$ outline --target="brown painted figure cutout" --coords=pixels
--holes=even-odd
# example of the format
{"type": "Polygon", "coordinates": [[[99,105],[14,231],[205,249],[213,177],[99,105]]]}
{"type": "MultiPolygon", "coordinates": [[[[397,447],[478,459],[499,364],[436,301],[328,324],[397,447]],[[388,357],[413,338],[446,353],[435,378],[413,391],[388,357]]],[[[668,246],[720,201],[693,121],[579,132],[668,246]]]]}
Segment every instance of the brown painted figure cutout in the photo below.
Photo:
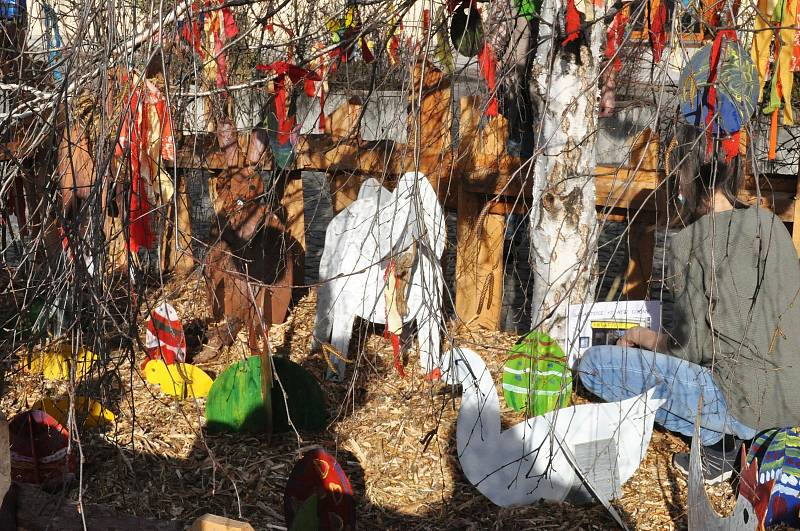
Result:
{"type": "Polygon", "coordinates": [[[258,338],[263,338],[270,324],[283,322],[287,314],[296,277],[302,270],[302,256],[299,244],[291,238],[278,214],[264,202],[265,188],[260,176],[249,166],[239,167],[234,165],[234,149],[238,153],[235,133],[222,127],[217,133],[222,150],[232,155],[226,158],[230,167],[210,183],[210,191],[218,218],[217,233],[205,260],[205,268],[208,290],[208,298],[214,321],[226,319],[226,323],[216,327],[209,335],[209,342],[203,352],[194,358],[197,362],[217,357],[220,347],[231,345],[242,326],[247,326],[249,348],[257,350],[258,338]]]}

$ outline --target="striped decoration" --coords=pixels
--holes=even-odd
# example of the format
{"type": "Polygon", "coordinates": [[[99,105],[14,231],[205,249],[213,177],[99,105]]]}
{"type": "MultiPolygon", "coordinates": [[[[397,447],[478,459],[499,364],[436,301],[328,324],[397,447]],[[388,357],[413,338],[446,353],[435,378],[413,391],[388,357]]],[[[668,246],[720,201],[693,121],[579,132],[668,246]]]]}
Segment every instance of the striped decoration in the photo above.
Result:
{"type": "Polygon", "coordinates": [[[184,332],[177,312],[171,304],[163,302],[152,310],[151,317],[146,324],[146,334],[145,343],[148,358],[142,366],[144,368],[148,361],[161,359],[168,365],[178,362],[184,362],[187,348],[184,332]]]}

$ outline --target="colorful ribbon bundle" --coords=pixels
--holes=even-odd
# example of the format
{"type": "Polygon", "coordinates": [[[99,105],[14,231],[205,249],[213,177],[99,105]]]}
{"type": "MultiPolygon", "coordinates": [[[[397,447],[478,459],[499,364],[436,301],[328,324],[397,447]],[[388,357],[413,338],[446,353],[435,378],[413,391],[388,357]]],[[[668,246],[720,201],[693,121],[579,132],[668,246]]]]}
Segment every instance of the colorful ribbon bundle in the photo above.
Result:
{"type": "Polygon", "coordinates": [[[154,197],[152,189],[154,179],[158,180],[163,201],[169,201],[173,192],[172,180],[160,167],[160,160],[175,160],[175,146],[172,131],[172,123],[164,97],[156,86],[149,80],[142,80],[136,74],[132,76],[124,75],[122,82],[129,83],[130,97],[123,119],[123,125],[115,152],[118,157],[123,157],[128,148],[130,152],[131,185],[129,238],[128,245],[131,252],[136,253],[141,248],[151,249],[154,245],[154,237],[151,226],[150,212],[154,197]]]}
{"type": "Polygon", "coordinates": [[[362,58],[366,63],[372,63],[374,60],[374,56],[369,46],[369,44],[365,36],[361,35],[361,25],[356,7],[351,5],[346,8],[341,17],[329,19],[326,23],[327,28],[331,34],[332,42],[339,45],[331,53],[331,57],[339,57],[343,63],[351,58],[356,40],[359,45],[362,58]]]}
{"type": "MultiPolygon", "coordinates": [[[[191,45],[200,58],[205,61],[202,67],[208,80],[213,80],[218,88],[225,88],[228,84],[227,61],[224,51],[225,45],[238,34],[238,28],[230,8],[225,6],[223,0],[207,0],[203,5],[203,12],[199,13],[197,17],[184,21],[181,26],[180,35],[187,43],[191,45]],[[217,3],[220,7],[214,8],[213,3],[217,3]]],[[[192,8],[193,12],[201,11],[197,3],[192,8]]]]}
{"type": "Polygon", "coordinates": [[[394,260],[390,260],[384,274],[384,280],[386,284],[384,290],[384,297],[386,308],[384,337],[390,339],[393,350],[393,363],[400,376],[404,378],[405,374],[400,355],[400,337],[402,333],[403,325],[403,318],[400,311],[398,297],[398,290],[402,289],[403,285],[396,275],[396,264],[394,260]]]}
{"type": "Polygon", "coordinates": [[[765,83],[771,62],[773,67],[769,93],[769,100],[764,110],[765,114],[772,114],[768,158],[774,161],[777,142],[779,111],[783,105],[783,125],[794,125],[791,100],[794,72],[800,70],[800,31],[798,25],[797,0],[759,0],[754,25],[754,35],[751,51],[752,57],[756,65],[761,86],[765,83]]]}
{"type": "Polygon", "coordinates": [[[315,72],[284,61],[277,61],[270,64],[262,64],[255,66],[258,71],[274,73],[276,76],[274,80],[274,98],[276,127],[270,129],[270,137],[273,154],[277,163],[282,169],[289,166],[293,157],[293,147],[296,141],[289,143],[296,129],[296,118],[289,97],[289,89],[287,85],[287,78],[293,85],[303,81],[306,94],[312,97],[315,93],[313,82],[319,82],[323,79],[315,72]]]}
{"type": "Polygon", "coordinates": [[[497,89],[497,58],[489,42],[485,39],[481,17],[481,12],[475,0],[449,0],[448,7],[451,17],[451,41],[455,49],[462,55],[469,57],[477,55],[480,74],[486,82],[490,95],[485,114],[490,117],[498,115],[498,103],[496,95],[497,89]]]}

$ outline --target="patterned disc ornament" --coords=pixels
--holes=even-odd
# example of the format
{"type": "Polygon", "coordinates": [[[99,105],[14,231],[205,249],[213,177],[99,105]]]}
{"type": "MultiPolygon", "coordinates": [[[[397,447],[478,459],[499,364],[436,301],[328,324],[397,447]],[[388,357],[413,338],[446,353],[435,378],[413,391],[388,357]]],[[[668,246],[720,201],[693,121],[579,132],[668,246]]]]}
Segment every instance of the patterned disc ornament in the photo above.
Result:
{"type": "Polygon", "coordinates": [[[464,1],[453,11],[450,28],[450,34],[453,47],[457,50],[459,54],[465,57],[473,57],[477,56],[484,44],[484,32],[480,14],[477,8],[471,1],[464,1]]]}
{"type": "Polygon", "coordinates": [[[756,474],[743,474],[740,483],[740,492],[747,497],[748,493],[756,493],[749,496],[756,509],[757,524],[767,527],[781,523],[793,528],[800,528],[800,428],[787,428],[783,429],[770,429],[759,434],[753,442],[747,454],[746,470],[755,464],[756,474]]]}
{"type": "Polygon", "coordinates": [[[718,121],[715,120],[713,132],[718,135],[725,135],[735,133],[744,127],[752,117],[757,106],[760,88],[757,70],[749,55],[738,42],[728,41],[723,44],[717,65],[716,94],[716,102],[709,102],[709,76],[713,43],[707,44],[693,55],[682,71],[678,82],[680,110],[689,123],[699,128],[704,128],[709,110],[714,108],[718,114],[718,121]]]}
{"type": "Polygon", "coordinates": [[[284,497],[284,513],[287,525],[291,530],[297,513],[304,513],[307,508],[305,501],[316,495],[317,530],[352,531],[356,529],[356,514],[352,488],[348,478],[339,464],[330,454],[321,449],[314,449],[306,454],[294,467],[288,479],[284,497]]]}
{"type": "Polygon", "coordinates": [[[510,356],[505,365],[502,385],[505,401],[514,411],[522,411],[526,409],[529,416],[539,416],[558,408],[562,408],[569,405],[572,388],[572,376],[563,350],[549,335],[534,330],[510,350],[510,356]]]}

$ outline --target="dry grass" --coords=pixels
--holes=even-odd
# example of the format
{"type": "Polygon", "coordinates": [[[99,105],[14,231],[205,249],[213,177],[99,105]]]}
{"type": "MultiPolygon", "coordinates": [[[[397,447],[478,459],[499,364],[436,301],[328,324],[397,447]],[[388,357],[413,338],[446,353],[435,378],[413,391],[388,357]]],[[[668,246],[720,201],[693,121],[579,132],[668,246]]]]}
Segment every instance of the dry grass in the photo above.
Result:
{"type": "MultiPolygon", "coordinates": [[[[119,414],[114,430],[81,433],[84,502],[102,504],[122,513],[188,522],[206,512],[247,519],[258,529],[283,527],[283,487],[295,461],[305,449],[321,445],[336,456],[350,477],[357,495],[359,526],[363,529],[608,529],[616,527],[600,505],[577,508],[567,504],[544,503],[508,510],[494,506],[463,478],[455,454],[455,425],[458,401],[437,392],[438,385],[422,379],[415,359],[408,364],[409,375],[402,380],[391,366],[391,347],[378,335],[361,333],[363,353],[353,385],[322,383],[328,397],[332,423],[324,433],[274,436],[270,442],[258,437],[237,435],[208,436],[204,434],[204,401],[177,402],[144,382],[137,368],[144,354],[140,353],[133,367],[128,359],[111,360],[103,386],[105,399],[119,414]]],[[[688,450],[685,441],[657,429],[642,467],[624,487],[624,496],[614,504],[632,528],[647,530],[685,528],[686,484],[669,464],[673,452],[688,450]]],[[[273,327],[271,338],[275,352],[300,363],[321,380],[325,366],[320,356],[308,353],[316,299],[311,294],[300,301],[286,324],[273,327]]],[[[41,396],[65,393],[67,384],[46,382],[36,375],[20,374],[11,379],[10,388],[0,403],[7,416],[23,410],[41,396]]],[[[499,381],[505,352],[517,338],[499,332],[458,333],[458,339],[472,343],[499,381]]],[[[172,300],[184,320],[206,317],[203,291],[197,279],[173,286],[172,300]]],[[[215,374],[246,354],[241,340],[215,362],[202,367],[215,374]]],[[[718,510],[728,511],[734,503],[728,484],[708,491],[718,510]]],[[[502,418],[507,426],[523,419],[519,415],[505,409],[502,418]]],[[[77,487],[69,495],[77,497],[77,487]]]]}

